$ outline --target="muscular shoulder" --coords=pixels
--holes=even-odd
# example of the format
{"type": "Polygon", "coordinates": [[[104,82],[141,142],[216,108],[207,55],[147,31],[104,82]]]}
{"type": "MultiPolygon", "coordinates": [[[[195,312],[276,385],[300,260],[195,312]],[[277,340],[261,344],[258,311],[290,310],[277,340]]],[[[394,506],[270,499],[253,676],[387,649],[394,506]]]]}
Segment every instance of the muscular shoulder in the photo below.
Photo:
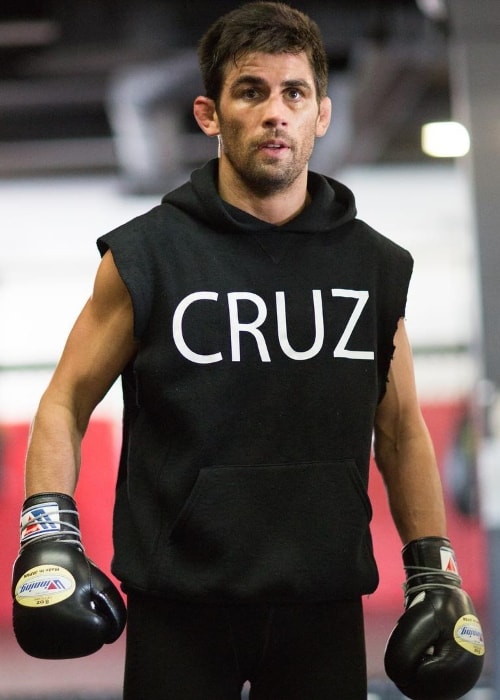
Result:
{"type": "Polygon", "coordinates": [[[96,309],[106,313],[115,308],[131,307],[131,299],[128,290],[119,273],[114,261],[112,253],[108,250],[103,256],[96,275],[92,297],[93,304],[96,309]]]}

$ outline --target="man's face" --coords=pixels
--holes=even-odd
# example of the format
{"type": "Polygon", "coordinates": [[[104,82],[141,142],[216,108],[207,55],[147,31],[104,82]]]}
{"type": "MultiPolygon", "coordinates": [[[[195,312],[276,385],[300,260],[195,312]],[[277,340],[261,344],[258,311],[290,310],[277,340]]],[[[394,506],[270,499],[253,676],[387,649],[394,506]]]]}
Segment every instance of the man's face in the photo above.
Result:
{"type": "Polygon", "coordinates": [[[285,190],[305,171],[313,149],[315,137],[323,135],[328,125],[330,113],[328,97],[318,105],[313,74],[307,54],[280,54],[250,53],[239,60],[237,64],[228,64],[220,98],[216,111],[221,145],[220,158],[226,176],[235,177],[241,185],[260,195],[268,195],[285,190]]]}

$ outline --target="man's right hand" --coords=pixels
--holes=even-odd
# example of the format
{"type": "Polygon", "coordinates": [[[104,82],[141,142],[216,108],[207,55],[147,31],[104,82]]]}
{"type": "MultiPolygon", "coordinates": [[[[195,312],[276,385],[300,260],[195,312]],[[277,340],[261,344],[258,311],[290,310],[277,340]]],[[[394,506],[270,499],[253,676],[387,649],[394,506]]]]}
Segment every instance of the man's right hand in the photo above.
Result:
{"type": "Polygon", "coordinates": [[[12,587],[14,632],[21,648],[28,654],[37,658],[52,659],[74,658],[91,654],[100,649],[103,644],[116,641],[125,627],[126,610],[122,597],[110,579],[86,557],[80,538],[78,513],[74,500],[66,494],[54,493],[42,493],[29,497],[24,504],[21,519],[21,549],[14,566],[12,587]]]}

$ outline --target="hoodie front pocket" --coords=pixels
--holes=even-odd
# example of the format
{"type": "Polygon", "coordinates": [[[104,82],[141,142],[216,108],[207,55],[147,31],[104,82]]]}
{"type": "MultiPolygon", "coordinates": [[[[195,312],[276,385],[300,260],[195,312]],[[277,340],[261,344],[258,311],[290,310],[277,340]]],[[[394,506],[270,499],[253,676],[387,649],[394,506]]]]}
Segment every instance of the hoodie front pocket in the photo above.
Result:
{"type": "Polygon", "coordinates": [[[377,575],[372,553],[369,526],[371,506],[353,460],[279,465],[239,466],[215,466],[201,470],[191,493],[174,524],[163,549],[157,573],[171,593],[193,597],[245,600],[306,600],[356,596],[374,589],[377,583],[377,575]]]}

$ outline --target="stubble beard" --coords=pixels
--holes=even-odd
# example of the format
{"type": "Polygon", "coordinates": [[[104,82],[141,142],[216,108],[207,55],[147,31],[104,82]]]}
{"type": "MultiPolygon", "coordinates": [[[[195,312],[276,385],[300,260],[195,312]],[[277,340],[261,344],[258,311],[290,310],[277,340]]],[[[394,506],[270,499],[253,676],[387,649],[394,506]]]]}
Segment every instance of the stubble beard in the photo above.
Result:
{"type": "MultiPolygon", "coordinates": [[[[297,152],[296,143],[288,140],[291,156],[285,163],[271,157],[267,159],[260,154],[258,144],[249,144],[244,150],[236,144],[233,148],[230,137],[227,141],[223,139],[225,155],[237,176],[245,187],[258,196],[265,197],[285,191],[290,187],[307,167],[312,152],[313,144],[308,147],[303,147],[297,152]]],[[[274,134],[269,138],[280,138],[280,134],[274,134]]]]}

